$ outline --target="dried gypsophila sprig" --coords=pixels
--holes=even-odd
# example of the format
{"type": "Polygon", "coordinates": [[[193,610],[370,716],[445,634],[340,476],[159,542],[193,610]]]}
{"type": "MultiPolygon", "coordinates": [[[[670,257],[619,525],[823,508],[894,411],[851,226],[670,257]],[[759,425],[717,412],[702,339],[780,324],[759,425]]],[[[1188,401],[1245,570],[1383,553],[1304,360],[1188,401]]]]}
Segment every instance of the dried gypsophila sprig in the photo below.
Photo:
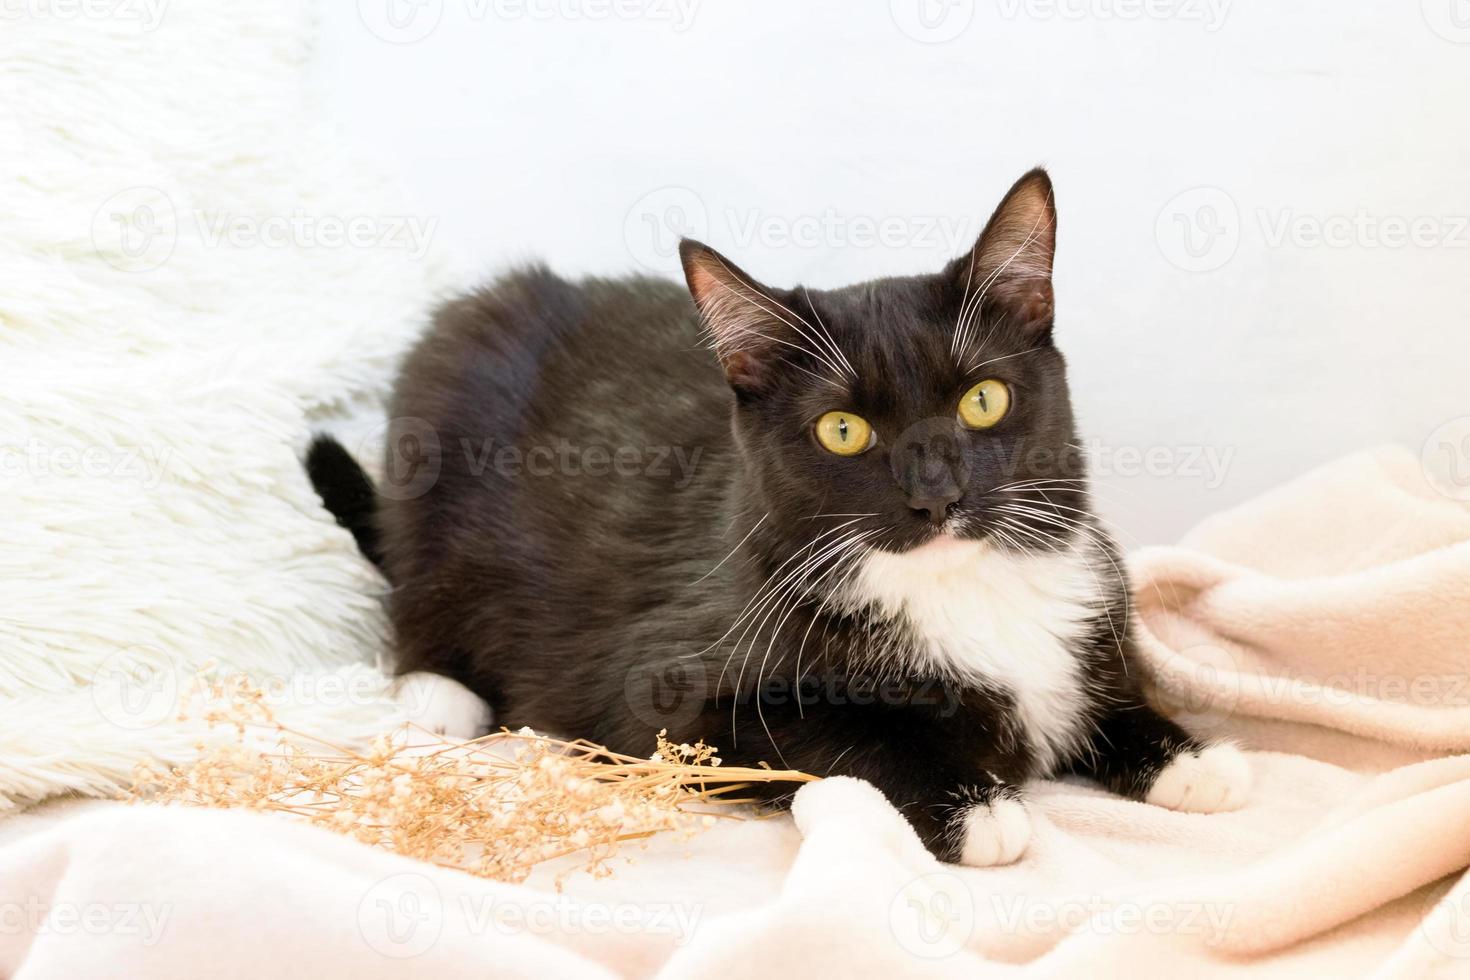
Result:
{"type": "Polygon", "coordinates": [[[640,760],[592,743],[503,730],[470,742],[454,742],[408,725],[379,737],[363,752],[286,728],[276,721],[257,686],[239,676],[199,682],[194,699],[211,725],[234,725],[237,742],[212,748],[199,744],[199,759],[183,767],[139,766],[128,796],[130,800],[286,813],[381,848],[498,880],[520,882],[541,862],[576,854],[585,859],[564,872],[583,870],[598,878],[610,874],[621,845],[667,832],[687,837],[754,800],[741,793],[756,783],[812,781],[815,777],[792,771],[722,766],[716,749],[701,742],[673,744],[661,730],[653,757],[640,760]],[[264,731],[269,752],[258,749],[264,731]]]}

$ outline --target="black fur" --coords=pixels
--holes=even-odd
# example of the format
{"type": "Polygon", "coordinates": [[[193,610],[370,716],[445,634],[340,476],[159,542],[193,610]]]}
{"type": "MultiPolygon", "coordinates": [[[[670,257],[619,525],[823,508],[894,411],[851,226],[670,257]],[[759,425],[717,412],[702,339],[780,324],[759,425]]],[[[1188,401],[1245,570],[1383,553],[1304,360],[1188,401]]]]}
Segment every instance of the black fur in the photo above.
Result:
{"type": "Polygon", "coordinates": [[[867,778],[903,810],[935,854],[954,860],[965,808],[1011,793],[1023,780],[1065,769],[1094,776],[1113,790],[1139,799],[1168,760],[1201,744],[1147,707],[1129,670],[1128,600],[1118,553],[1091,517],[1061,355],[1052,343],[1051,247],[1054,223],[1049,181],[1037,171],[1018,182],[972,253],[935,275],[885,280],[829,291],[761,287],[707,248],[686,242],[682,255],[696,304],[675,284],[646,278],[569,282],[536,267],[446,305],[404,366],[392,402],[387,467],[373,535],[362,521],[365,483],[330,443],[314,446],[310,471],[325,500],[389,575],[400,672],[437,671],[461,682],[489,701],[500,724],[589,739],[635,755],[650,752],[655,732],[719,745],[723,759],[867,778]],[[1087,634],[1072,652],[1084,667],[1088,696],[1077,723],[1088,732],[1070,758],[1044,767],[1006,689],[914,666],[912,625],[830,591],[858,552],[823,556],[824,543],[867,531],[862,547],[904,553],[939,533],[919,502],[943,494],[966,537],[1020,549],[1067,549],[1091,539],[1110,562],[1087,634]],[[1016,392],[1012,412],[992,430],[968,431],[954,422],[959,396],[984,377],[1001,378],[1016,392]],[[819,447],[812,424],[829,410],[855,411],[874,425],[879,443],[862,456],[840,457],[819,447]],[[742,618],[761,588],[813,557],[769,616],[742,618]],[[1042,513],[1004,517],[1009,483],[1050,480],[1025,499],[1042,513]],[[968,308],[974,328],[957,357],[950,349],[968,308]],[[833,370],[832,345],[851,363],[853,378],[833,370]]]}
{"type": "Polygon", "coordinates": [[[310,479],[338,523],[352,533],[361,552],[380,568],[383,563],[375,522],[375,493],[372,483],[349,453],[336,441],[327,437],[317,437],[311,445],[306,458],[306,468],[310,479]]]}

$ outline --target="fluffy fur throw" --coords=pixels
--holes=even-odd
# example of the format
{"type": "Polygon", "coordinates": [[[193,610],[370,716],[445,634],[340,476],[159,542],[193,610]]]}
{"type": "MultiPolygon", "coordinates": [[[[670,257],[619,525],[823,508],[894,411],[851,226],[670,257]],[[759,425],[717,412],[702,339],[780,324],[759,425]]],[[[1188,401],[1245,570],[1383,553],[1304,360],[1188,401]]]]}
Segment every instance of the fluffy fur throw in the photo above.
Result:
{"type": "Polygon", "coordinates": [[[247,670],[270,688],[282,719],[337,732],[381,723],[383,679],[372,666],[386,631],[374,594],[382,583],[320,506],[297,461],[313,425],[381,390],[438,286],[438,268],[428,253],[434,222],[407,212],[305,109],[311,14],[294,0],[245,3],[193,0],[186,4],[115,4],[77,10],[30,4],[0,32],[0,180],[6,205],[0,212],[0,541],[0,810],[61,791],[109,792],[140,759],[189,755],[203,728],[177,721],[172,699],[204,666],[247,670]]]}

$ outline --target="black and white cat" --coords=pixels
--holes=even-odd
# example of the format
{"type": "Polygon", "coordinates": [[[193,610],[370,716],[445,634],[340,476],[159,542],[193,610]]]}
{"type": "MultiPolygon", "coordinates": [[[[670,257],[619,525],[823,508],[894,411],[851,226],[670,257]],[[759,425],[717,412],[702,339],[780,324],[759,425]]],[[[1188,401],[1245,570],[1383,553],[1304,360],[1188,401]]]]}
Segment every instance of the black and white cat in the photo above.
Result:
{"type": "Polygon", "coordinates": [[[1092,515],[1062,357],[1053,343],[1052,265],[1056,223],[1050,179],[1034,170],[1012,187],[972,251],[934,275],[881,280],[830,291],[768,288],[704,245],[685,241],[681,251],[690,294],[653,278],[570,282],[533,268],[448,304],[406,362],[392,400],[387,483],[376,491],[340,445],[319,439],[307,464],[322,497],[386,573],[404,682],[428,684],[439,729],[470,737],[497,723],[588,739],[634,755],[649,752],[656,732],[718,745],[725,760],[865,778],[884,793],[941,859],[985,866],[1017,859],[1031,835],[1020,787],[1030,778],[1080,773],[1129,798],[1202,813],[1240,806],[1249,785],[1249,766],[1235,748],[1198,741],[1145,703],[1131,660],[1130,602],[1119,552],[1092,515]]]}

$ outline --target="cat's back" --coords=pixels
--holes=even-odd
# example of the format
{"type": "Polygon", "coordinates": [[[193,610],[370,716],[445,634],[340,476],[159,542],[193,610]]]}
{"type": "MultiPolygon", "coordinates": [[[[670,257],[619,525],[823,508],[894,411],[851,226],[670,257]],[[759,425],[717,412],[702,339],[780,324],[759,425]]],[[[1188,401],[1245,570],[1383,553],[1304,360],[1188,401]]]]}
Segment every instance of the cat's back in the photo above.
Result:
{"type": "Polygon", "coordinates": [[[511,274],[445,305],[403,365],[392,399],[391,418],[412,421],[405,431],[431,432],[430,446],[414,448],[433,455],[434,482],[423,494],[390,501],[382,517],[389,557],[459,551],[470,527],[491,534],[500,546],[553,546],[599,522],[626,522],[688,486],[689,467],[680,467],[679,453],[692,446],[714,458],[727,438],[730,394],[713,354],[701,342],[697,316],[686,290],[672,282],[644,277],[568,281],[540,266],[511,274]]]}
{"type": "Polygon", "coordinates": [[[696,317],[686,291],[673,282],[645,277],[570,281],[538,266],[512,273],[441,306],[430,329],[406,359],[393,396],[393,416],[421,418],[452,433],[466,427],[474,434],[496,431],[506,435],[538,424],[552,430],[570,427],[557,421],[636,423],[653,384],[673,396],[725,398],[712,356],[701,348],[696,317]]]}

